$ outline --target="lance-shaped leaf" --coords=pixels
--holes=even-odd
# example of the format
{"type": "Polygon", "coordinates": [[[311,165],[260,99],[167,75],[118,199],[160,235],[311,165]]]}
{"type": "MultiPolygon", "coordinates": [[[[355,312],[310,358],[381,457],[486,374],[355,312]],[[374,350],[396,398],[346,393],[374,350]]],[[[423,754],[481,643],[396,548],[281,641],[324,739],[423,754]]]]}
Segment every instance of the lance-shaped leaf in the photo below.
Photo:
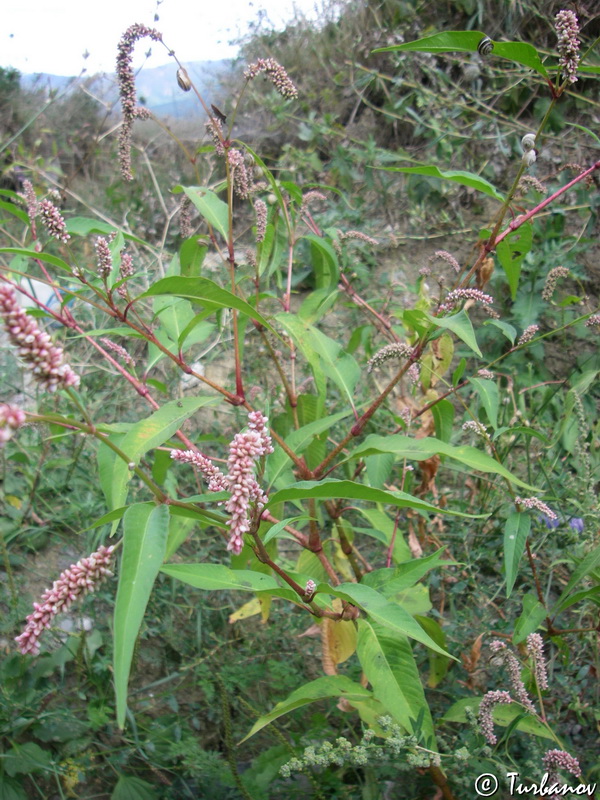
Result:
{"type": "MultiPolygon", "coordinates": [[[[437,53],[457,51],[470,52],[476,52],[480,43],[487,36],[481,31],[447,31],[417,40],[376,50],[373,52],[400,51],[412,51],[437,53]]],[[[537,72],[544,77],[549,77],[536,49],[530,44],[519,42],[493,42],[493,49],[486,57],[501,57],[526,66],[537,72]]]]}
{"type": "MultiPolygon", "coordinates": [[[[350,454],[349,459],[356,459],[380,452],[394,452],[398,458],[420,461],[428,459],[437,454],[444,455],[466,465],[472,469],[480,472],[497,474],[517,485],[534,492],[541,491],[526,484],[511,473],[493,458],[487,454],[471,446],[454,446],[432,437],[426,437],[422,439],[416,439],[397,434],[386,436],[370,435],[350,454]]],[[[445,508],[442,513],[450,513],[445,508]]]]}
{"type": "Polygon", "coordinates": [[[174,276],[160,279],[147,291],[139,297],[163,295],[170,295],[188,299],[207,309],[218,310],[224,308],[234,308],[251,318],[254,319],[273,332],[273,328],[263,316],[247,302],[207,278],[174,276]]]}
{"type": "Polygon", "coordinates": [[[260,717],[247,735],[240,743],[245,741],[271,722],[283,715],[295,709],[316,701],[329,698],[343,698],[350,702],[354,701],[361,702],[372,698],[372,693],[357,683],[342,675],[322,677],[302,686],[290,694],[287,698],[276,705],[271,712],[260,717]]]}
{"type": "Polygon", "coordinates": [[[160,570],[164,573],[196,588],[207,590],[230,590],[256,592],[261,591],[277,590],[279,586],[275,578],[269,575],[249,570],[234,570],[220,564],[182,564],[166,565],[160,570]]]}
{"type": "Polygon", "coordinates": [[[472,515],[447,509],[441,509],[429,503],[404,492],[398,491],[393,492],[375,488],[347,480],[328,479],[321,481],[301,481],[288,488],[280,490],[270,496],[267,507],[271,507],[281,502],[315,498],[316,499],[339,499],[364,500],[379,503],[389,504],[399,507],[408,507],[436,514],[443,513],[470,518],[487,515],[472,515]]]}
{"type": "Polygon", "coordinates": [[[425,316],[433,323],[437,326],[450,330],[464,342],[474,352],[482,358],[482,354],[478,345],[474,330],[471,322],[465,310],[461,309],[458,313],[445,317],[435,317],[426,313],[425,316]]]}
{"type": "MultiPolygon", "coordinates": [[[[516,703],[496,705],[493,709],[493,715],[494,723],[502,727],[506,727],[516,721],[519,716],[522,716],[515,727],[519,730],[540,737],[556,741],[553,730],[530,714],[523,715],[523,707],[516,703]]],[[[467,722],[466,708],[470,707],[473,711],[477,711],[483,698],[478,697],[462,698],[453,704],[443,716],[441,720],[451,722],[467,722]]]]}
{"type": "Polygon", "coordinates": [[[514,511],[510,514],[506,521],[504,532],[504,560],[506,583],[506,596],[509,597],[512,591],[525,545],[526,540],[529,534],[531,523],[531,518],[529,514],[514,511]]]}
{"type": "MultiPolygon", "coordinates": [[[[329,431],[335,424],[352,413],[351,409],[349,408],[335,414],[316,420],[293,431],[285,438],[285,442],[293,452],[299,455],[310,445],[314,438],[325,431],[329,431]]],[[[291,460],[285,451],[278,447],[268,460],[265,475],[265,481],[268,486],[272,486],[291,460]]]]}
{"type": "Polygon", "coordinates": [[[127,455],[128,463],[111,451],[110,455],[113,459],[111,469],[110,482],[106,491],[107,501],[112,510],[124,506],[127,494],[127,485],[132,473],[127,464],[132,463],[137,466],[142,456],[149,450],[162,444],[174,434],[185,420],[201,407],[218,404],[219,399],[214,397],[196,397],[168,403],[147,418],[133,425],[128,432],[118,443],[120,448],[127,455]]]}
{"type": "Polygon", "coordinates": [[[48,263],[67,272],[72,273],[72,267],[63,260],[53,255],[42,252],[40,253],[21,248],[8,247],[0,248],[0,253],[14,254],[48,263]]]}
{"type": "Polygon", "coordinates": [[[497,384],[491,380],[474,377],[469,379],[469,382],[477,392],[487,415],[489,421],[495,430],[498,424],[499,394],[497,384]]]}
{"type": "Polygon", "coordinates": [[[318,591],[338,597],[356,606],[365,612],[370,620],[400,635],[417,640],[438,653],[453,658],[450,654],[436,644],[409,613],[397,603],[389,601],[383,594],[363,584],[343,583],[333,588],[325,584],[318,584],[318,591]]]}
{"type": "Polygon", "coordinates": [[[357,654],[363,670],[373,689],[374,697],[378,699],[395,720],[409,732],[414,733],[414,722],[422,712],[422,722],[421,727],[427,738],[435,740],[433,723],[411,647],[406,637],[397,634],[371,621],[358,619],[358,630],[357,654]]]}
{"type": "Polygon", "coordinates": [[[228,236],[228,205],[223,201],[212,191],[203,187],[183,187],[183,191],[207,222],[221,234],[226,240],[228,236]]]}
{"type": "Polygon", "coordinates": [[[504,197],[490,182],[474,173],[458,170],[443,170],[434,165],[423,165],[415,167],[399,167],[389,166],[377,168],[387,171],[399,172],[409,174],[415,174],[433,177],[458,183],[475,189],[501,202],[504,202],[504,197]]]}
{"type": "Polygon", "coordinates": [[[125,511],[124,520],[123,549],[119,573],[119,581],[114,614],[114,678],[118,724],[121,728],[125,725],[127,688],[134,648],[144,614],[153,585],[164,558],[169,527],[169,513],[167,505],[137,504],[125,511]]]}

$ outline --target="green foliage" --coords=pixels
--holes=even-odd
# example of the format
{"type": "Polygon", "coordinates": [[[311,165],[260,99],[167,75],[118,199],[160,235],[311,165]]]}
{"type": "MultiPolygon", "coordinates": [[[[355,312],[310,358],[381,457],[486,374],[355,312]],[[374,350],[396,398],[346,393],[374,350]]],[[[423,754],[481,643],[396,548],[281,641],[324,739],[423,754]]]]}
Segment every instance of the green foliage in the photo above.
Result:
{"type": "MultiPolygon", "coordinates": [[[[1,283],[16,286],[33,305],[26,322],[47,331],[83,380],[48,396],[36,390],[50,345],[36,333],[18,340],[20,357],[37,341],[36,372],[22,379],[12,356],[3,357],[3,403],[24,405],[26,425],[17,431],[7,406],[0,406],[3,510],[0,515],[7,642],[41,590],[33,577],[47,557],[50,582],[65,568],[50,556],[64,545],[80,556],[114,542],[117,582],[94,574],[70,588],[69,603],[95,589],[96,629],[69,609],[65,637],[46,594],[38,611],[51,627],[42,632],[42,656],[7,656],[2,662],[0,794],[11,797],[104,793],[116,799],[310,796],[376,800],[396,785],[407,796],[461,797],[479,773],[503,774],[516,766],[533,781],[553,745],[579,756],[585,781],[594,779],[594,643],[600,594],[598,522],[598,277],[590,267],[598,208],[591,186],[599,166],[582,70],[574,87],[562,76],[539,14],[517,41],[509,28],[480,59],[484,3],[457,3],[456,17],[435,20],[435,31],[411,3],[349,4],[338,18],[332,5],[318,31],[299,20],[281,36],[259,28],[245,50],[258,75],[238,79],[221,133],[212,121],[211,145],[174,136],[175,158],[134,125],[134,182],[126,188],[117,176],[95,102],[68,89],[40,112],[46,125],[64,114],[79,130],[83,157],[61,131],[50,150],[33,117],[24,118],[14,167],[27,168],[39,203],[55,181],[64,192],[67,241],[46,228],[11,187],[1,191],[1,283]],[[507,688],[498,670],[510,644],[509,685],[513,702],[493,710],[494,737],[476,712],[486,692],[507,688]],[[535,130],[535,149],[547,186],[538,184],[517,143],[526,130],[535,130]],[[267,57],[280,58],[300,85],[300,100],[276,94],[288,80],[267,57]],[[263,136],[245,145],[248,107],[263,136]],[[576,145],[555,137],[574,119],[576,145]],[[438,249],[440,235],[462,237],[449,251],[438,249]],[[179,236],[172,222],[179,215],[192,214],[179,236]],[[80,179],[93,180],[82,211],[80,179]],[[54,290],[41,301],[29,280],[54,290]],[[110,253],[108,266],[98,262],[102,246],[110,253]],[[546,688],[540,658],[551,667],[546,688]]],[[[1,71],[0,93],[23,100],[16,77],[1,71]]],[[[16,343],[14,311],[5,350],[16,343]]]]}

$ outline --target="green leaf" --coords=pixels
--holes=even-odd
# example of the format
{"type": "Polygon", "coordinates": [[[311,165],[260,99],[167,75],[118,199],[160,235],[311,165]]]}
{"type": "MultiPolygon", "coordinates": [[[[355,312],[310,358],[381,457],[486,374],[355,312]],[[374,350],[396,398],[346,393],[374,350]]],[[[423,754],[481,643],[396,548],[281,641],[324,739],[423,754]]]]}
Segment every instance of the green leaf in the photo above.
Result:
{"type": "Polygon", "coordinates": [[[354,391],[361,374],[361,369],[351,355],[343,351],[340,345],[321,332],[315,327],[301,318],[285,313],[279,313],[275,317],[294,337],[300,346],[304,348],[306,354],[310,353],[311,357],[307,356],[312,366],[316,355],[320,362],[320,368],[324,375],[331,378],[346,396],[351,406],[354,407],[354,391]]]}
{"type": "Polygon", "coordinates": [[[302,686],[290,694],[287,698],[276,705],[271,712],[260,717],[253,726],[249,733],[241,740],[240,744],[248,739],[271,722],[285,714],[295,709],[316,701],[333,697],[338,698],[343,698],[350,702],[354,701],[364,701],[372,697],[372,693],[357,683],[342,675],[322,677],[302,686]]]}
{"type": "Polygon", "coordinates": [[[490,319],[483,322],[483,326],[492,325],[500,329],[505,336],[510,341],[511,345],[514,345],[515,339],[517,334],[517,330],[513,326],[507,323],[500,320],[490,319]]]}
{"type": "MultiPolygon", "coordinates": [[[[412,51],[436,53],[457,51],[468,52],[476,52],[479,44],[486,35],[479,31],[447,31],[410,42],[377,49],[372,52],[403,51],[412,51]]],[[[493,42],[494,48],[486,58],[499,57],[507,59],[530,68],[546,78],[548,74],[541,60],[537,51],[532,45],[520,42],[493,42]]]]}
{"type": "MultiPolygon", "coordinates": [[[[429,675],[427,685],[432,688],[436,688],[446,675],[451,665],[451,659],[429,649],[429,675]]],[[[419,623],[430,637],[442,648],[446,649],[446,637],[439,623],[433,618],[416,615],[415,617],[419,623]]]]}
{"type": "Polygon", "coordinates": [[[452,403],[446,399],[442,399],[435,404],[431,409],[434,420],[437,438],[444,442],[449,443],[452,436],[452,431],[455,411],[452,403]]]}
{"type": "Polygon", "coordinates": [[[256,320],[273,332],[273,328],[264,317],[247,302],[208,279],[200,277],[193,278],[174,276],[159,280],[148,290],[139,297],[166,295],[172,295],[188,299],[207,309],[216,310],[223,308],[235,308],[249,317],[256,320]]]}
{"type": "Polygon", "coordinates": [[[124,727],[127,708],[127,688],[135,644],[153,585],[164,558],[169,527],[169,510],[166,505],[136,504],[128,509],[124,516],[123,550],[119,574],[119,581],[114,614],[114,680],[116,697],[117,721],[120,728],[124,727]]]}
{"type": "Polygon", "coordinates": [[[293,525],[299,521],[304,521],[311,518],[307,515],[302,515],[287,518],[272,525],[268,530],[264,536],[261,536],[262,540],[265,545],[272,540],[278,538],[286,538],[296,542],[295,537],[290,533],[284,530],[286,525],[293,525]]]}
{"type": "Polygon", "coordinates": [[[498,425],[498,419],[499,399],[498,386],[494,381],[474,377],[469,379],[469,382],[476,391],[486,412],[489,422],[495,430],[498,425]]]}
{"type": "Polygon", "coordinates": [[[274,590],[279,588],[277,581],[270,575],[250,570],[233,570],[221,564],[170,564],[162,567],[161,572],[199,589],[208,590],[229,590],[253,592],[274,590]]]}
{"type": "MultiPolygon", "coordinates": [[[[309,446],[316,436],[331,429],[336,423],[352,413],[351,408],[341,412],[318,419],[292,432],[285,438],[285,442],[293,452],[299,455],[309,446]]],[[[284,470],[292,461],[282,448],[277,448],[268,460],[265,479],[269,487],[273,485],[284,470]]]]}
{"type": "Polygon", "coordinates": [[[523,426],[517,426],[513,427],[501,427],[496,430],[492,438],[495,440],[505,434],[524,435],[538,439],[548,445],[552,444],[550,441],[545,435],[534,429],[523,426]]]}
{"type": "MultiPolygon", "coordinates": [[[[419,461],[425,460],[437,454],[444,455],[464,464],[472,469],[482,472],[498,474],[515,484],[534,492],[541,491],[524,483],[489,455],[471,446],[454,446],[431,437],[416,439],[398,434],[387,436],[372,435],[367,436],[364,442],[353,451],[348,458],[353,460],[363,458],[368,455],[381,452],[394,452],[397,458],[403,458],[419,461]]],[[[448,509],[444,509],[442,513],[449,513],[448,509]]]]}
{"type": "Polygon", "coordinates": [[[228,218],[228,206],[215,193],[208,189],[203,187],[183,187],[183,191],[206,221],[220,233],[226,241],[227,240],[229,223],[228,218]]]}
{"type": "Polygon", "coordinates": [[[521,558],[525,547],[525,543],[530,531],[531,521],[530,515],[514,511],[508,517],[505,524],[504,533],[504,562],[506,582],[506,597],[510,597],[518,571],[521,558]]]}
{"type": "Polygon", "coordinates": [[[448,180],[477,190],[501,202],[504,202],[504,197],[490,182],[474,173],[457,170],[442,170],[434,165],[424,165],[415,167],[377,167],[382,170],[412,174],[418,174],[448,180]]]}
{"type": "MultiPolygon", "coordinates": [[[[483,698],[479,697],[463,698],[454,703],[442,717],[442,721],[449,722],[467,722],[465,711],[466,707],[471,707],[476,713],[483,698]]],[[[523,713],[523,708],[515,703],[510,704],[499,704],[494,707],[493,712],[494,723],[502,727],[508,727],[517,717],[523,713]]],[[[518,730],[543,738],[553,740],[553,733],[537,719],[531,715],[527,715],[520,720],[516,726],[518,730]]]]}
{"type": "Polygon", "coordinates": [[[128,233],[119,230],[118,226],[108,223],[103,222],[97,219],[84,217],[70,217],[66,222],[68,232],[72,235],[76,235],[86,237],[93,233],[109,236],[117,232],[122,234],[125,239],[147,247],[149,246],[143,239],[128,233]]]}
{"type": "Polygon", "coordinates": [[[6,778],[0,773],[0,800],[30,800],[30,795],[25,793],[25,792],[20,785],[21,781],[18,784],[10,779],[6,778]]]}
{"type": "Polygon", "coordinates": [[[28,214],[24,210],[13,203],[2,201],[0,201],[0,209],[4,210],[14,216],[18,219],[23,223],[28,224],[29,219],[28,214]]]}
{"type": "Polygon", "coordinates": [[[523,609],[520,617],[516,620],[512,640],[515,645],[525,640],[529,634],[537,630],[540,624],[547,615],[547,611],[534,594],[526,594],[523,598],[523,609]]]}
{"type": "Polygon", "coordinates": [[[506,274],[511,292],[512,300],[516,299],[522,263],[525,257],[531,249],[533,236],[533,229],[531,224],[525,224],[498,243],[496,247],[496,254],[506,274]]]}
{"type": "Polygon", "coordinates": [[[7,253],[14,254],[44,262],[61,269],[69,273],[73,273],[71,267],[63,260],[53,255],[42,252],[41,253],[21,248],[7,247],[5,248],[0,248],[0,253],[7,253]]]}
{"type": "Polygon", "coordinates": [[[414,586],[423,576],[432,569],[439,567],[456,565],[455,561],[445,561],[441,559],[445,552],[444,547],[426,557],[414,558],[393,568],[382,568],[367,573],[363,576],[362,583],[382,592],[385,596],[389,597],[404,589],[414,586]]]}
{"type": "Polygon", "coordinates": [[[115,455],[110,478],[110,487],[107,499],[112,511],[124,505],[127,495],[127,485],[132,474],[128,466],[129,462],[138,465],[142,456],[151,449],[161,445],[172,436],[189,417],[202,407],[216,405],[221,401],[215,397],[193,397],[167,403],[149,417],[133,425],[128,432],[119,442],[119,447],[128,457],[128,464],[115,455]]]}
{"type": "Polygon", "coordinates": [[[435,317],[426,313],[427,318],[438,327],[446,328],[450,330],[464,342],[472,350],[482,358],[482,354],[477,343],[474,330],[466,311],[463,309],[457,313],[446,317],[435,317]]]}
{"type": "Polygon", "coordinates": [[[333,247],[325,240],[312,234],[308,234],[301,238],[309,241],[311,245],[312,262],[315,275],[315,284],[317,289],[326,288],[330,290],[334,289],[337,285],[339,277],[339,268],[337,255],[333,247]]]}
{"type": "Polygon", "coordinates": [[[422,643],[443,655],[453,658],[450,654],[440,647],[426,634],[422,628],[404,608],[395,602],[391,602],[381,593],[364,584],[343,583],[335,587],[319,584],[318,591],[330,594],[345,600],[358,607],[365,612],[370,620],[401,635],[414,639],[422,643]]]}
{"type": "Polygon", "coordinates": [[[379,454],[377,455],[369,456],[365,458],[365,462],[368,480],[370,485],[375,488],[383,488],[385,482],[388,481],[394,464],[394,456],[391,454],[379,454]]]}
{"type": "Polygon", "coordinates": [[[461,379],[466,367],[466,360],[463,356],[460,360],[456,368],[453,373],[452,378],[452,386],[455,387],[457,386],[461,379]]]}
{"type": "Polygon", "coordinates": [[[435,740],[433,723],[411,647],[406,637],[393,633],[389,630],[365,619],[358,619],[357,655],[364,673],[372,687],[375,698],[379,700],[391,716],[409,732],[415,733],[413,723],[421,712],[423,715],[422,729],[427,737],[435,740]]]}
{"type": "Polygon", "coordinates": [[[559,599],[553,609],[553,615],[558,613],[566,608],[565,604],[571,593],[579,584],[584,577],[594,571],[600,564],[600,545],[599,545],[585,556],[578,565],[572,574],[559,599]]]}
{"type": "Polygon", "coordinates": [[[403,492],[391,492],[367,486],[347,480],[326,479],[322,481],[301,481],[288,488],[280,490],[270,496],[267,507],[271,507],[281,502],[314,498],[327,499],[341,499],[362,500],[393,505],[397,507],[408,507],[432,513],[447,513],[458,516],[473,518],[473,515],[446,509],[442,509],[403,492]]]}
{"type": "Polygon", "coordinates": [[[18,774],[28,774],[47,770],[50,766],[52,761],[51,754],[41,748],[38,744],[31,742],[27,742],[23,744],[16,744],[11,748],[3,753],[2,758],[3,767],[7,774],[12,777],[18,774]]]}
{"type": "Polygon", "coordinates": [[[120,775],[117,783],[111,795],[111,800],[157,800],[158,795],[152,785],[137,777],[133,776],[120,775]]]}

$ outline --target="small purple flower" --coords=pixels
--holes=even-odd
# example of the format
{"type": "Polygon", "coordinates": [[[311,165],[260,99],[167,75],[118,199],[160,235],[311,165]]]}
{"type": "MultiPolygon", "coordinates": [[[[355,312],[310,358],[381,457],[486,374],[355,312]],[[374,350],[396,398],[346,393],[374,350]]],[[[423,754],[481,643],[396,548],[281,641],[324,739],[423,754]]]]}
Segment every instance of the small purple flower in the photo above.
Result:
{"type": "Polygon", "coordinates": [[[569,527],[578,533],[583,533],[584,527],[584,519],[576,517],[571,517],[569,520],[569,527]]]}
{"type": "Polygon", "coordinates": [[[560,522],[557,517],[552,518],[544,514],[542,514],[537,517],[540,522],[544,524],[550,531],[555,529],[560,526],[560,522]]]}

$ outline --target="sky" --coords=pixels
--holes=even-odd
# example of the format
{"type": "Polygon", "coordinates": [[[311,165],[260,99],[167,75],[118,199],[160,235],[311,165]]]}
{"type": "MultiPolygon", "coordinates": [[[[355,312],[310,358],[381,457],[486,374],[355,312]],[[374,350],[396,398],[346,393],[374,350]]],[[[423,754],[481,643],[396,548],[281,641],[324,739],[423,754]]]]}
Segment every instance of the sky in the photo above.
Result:
{"type": "MultiPolygon", "coordinates": [[[[152,0],[101,0],[97,3],[81,0],[2,0],[2,11],[0,15],[0,66],[17,68],[22,74],[44,72],[57,75],[74,76],[86,69],[89,74],[114,71],[117,45],[122,33],[135,21],[161,30],[165,44],[174,51],[182,62],[230,58],[236,56],[236,47],[228,43],[246,32],[248,23],[257,20],[259,11],[264,10],[276,29],[292,18],[294,6],[310,17],[315,17],[315,0],[185,0],[152,0]]],[[[143,54],[152,46],[152,57],[148,63],[149,68],[169,62],[167,49],[159,43],[143,40],[137,47],[137,65],[144,60],[143,54]]]]}

